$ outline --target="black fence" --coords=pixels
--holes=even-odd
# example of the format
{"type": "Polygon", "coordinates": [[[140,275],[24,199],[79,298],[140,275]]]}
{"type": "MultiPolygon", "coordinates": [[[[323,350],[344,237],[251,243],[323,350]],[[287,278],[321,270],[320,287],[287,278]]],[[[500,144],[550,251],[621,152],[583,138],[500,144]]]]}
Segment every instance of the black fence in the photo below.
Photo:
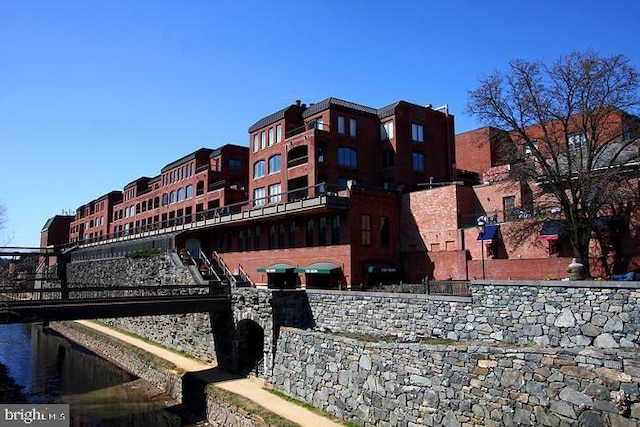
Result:
{"type": "Polygon", "coordinates": [[[447,280],[445,281],[428,281],[425,286],[426,290],[429,295],[458,296],[467,297],[471,296],[470,289],[470,281],[461,281],[447,280]]]}

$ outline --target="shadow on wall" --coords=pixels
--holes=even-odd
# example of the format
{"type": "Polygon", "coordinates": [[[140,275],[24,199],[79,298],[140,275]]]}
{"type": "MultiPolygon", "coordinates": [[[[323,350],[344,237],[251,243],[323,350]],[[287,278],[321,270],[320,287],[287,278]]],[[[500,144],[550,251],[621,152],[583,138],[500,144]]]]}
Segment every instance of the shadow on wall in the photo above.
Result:
{"type": "Polygon", "coordinates": [[[232,310],[231,309],[219,313],[213,312],[209,313],[210,317],[210,324],[214,342],[214,347],[216,355],[216,360],[219,368],[229,371],[233,371],[234,365],[233,348],[236,337],[235,327],[232,310]]]}
{"type": "Polygon", "coordinates": [[[296,290],[282,290],[273,292],[271,301],[275,334],[275,339],[277,340],[280,326],[291,327],[299,329],[313,329],[316,325],[306,291],[296,290]]]}

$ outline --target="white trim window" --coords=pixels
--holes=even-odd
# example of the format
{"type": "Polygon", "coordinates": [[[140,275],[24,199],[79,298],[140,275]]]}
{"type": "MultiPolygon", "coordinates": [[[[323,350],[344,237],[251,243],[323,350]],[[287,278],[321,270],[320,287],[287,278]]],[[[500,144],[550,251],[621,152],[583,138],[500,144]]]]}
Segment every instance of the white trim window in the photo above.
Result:
{"type": "Polygon", "coordinates": [[[356,136],[357,138],[357,121],[355,118],[351,118],[349,121],[349,128],[350,136],[355,138],[356,136]]]}
{"type": "Polygon", "coordinates": [[[389,140],[393,139],[394,135],[394,125],[393,120],[391,120],[381,123],[381,127],[380,129],[381,135],[381,139],[382,141],[389,140]]]}
{"type": "Polygon", "coordinates": [[[268,189],[269,199],[269,203],[280,203],[281,201],[281,185],[282,184],[279,183],[275,184],[269,185],[268,189]]]}
{"type": "Polygon", "coordinates": [[[414,123],[412,123],[412,140],[415,142],[424,142],[424,126],[420,124],[414,123]]]}
{"type": "Polygon", "coordinates": [[[264,187],[259,187],[261,188],[255,188],[253,192],[253,205],[256,206],[263,206],[265,203],[265,191],[264,187]]]}
{"type": "Polygon", "coordinates": [[[346,120],[344,116],[338,116],[338,133],[342,135],[346,134],[346,120]]]}

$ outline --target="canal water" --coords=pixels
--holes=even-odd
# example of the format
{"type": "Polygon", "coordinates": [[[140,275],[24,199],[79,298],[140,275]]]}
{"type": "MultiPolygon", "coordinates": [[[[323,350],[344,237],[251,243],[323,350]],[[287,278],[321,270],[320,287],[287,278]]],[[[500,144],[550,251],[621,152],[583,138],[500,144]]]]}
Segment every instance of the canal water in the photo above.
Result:
{"type": "Polygon", "coordinates": [[[196,423],[184,407],[143,381],[92,353],[71,343],[54,332],[38,325],[24,324],[0,325],[0,403],[65,403],[70,405],[72,426],[103,427],[128,427],[203,426],[204,422],[196,423]]]}

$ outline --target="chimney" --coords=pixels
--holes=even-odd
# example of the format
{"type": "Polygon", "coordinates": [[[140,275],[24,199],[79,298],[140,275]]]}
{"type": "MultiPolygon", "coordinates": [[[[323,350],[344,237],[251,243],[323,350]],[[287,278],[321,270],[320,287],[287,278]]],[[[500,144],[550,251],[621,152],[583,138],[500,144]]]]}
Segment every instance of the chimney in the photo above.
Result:
{"type": "Polygon", "coordinates": [[[301,99],[300,101],[299,99],[295,101],[296,106],[301,106],[301,99]]]}

